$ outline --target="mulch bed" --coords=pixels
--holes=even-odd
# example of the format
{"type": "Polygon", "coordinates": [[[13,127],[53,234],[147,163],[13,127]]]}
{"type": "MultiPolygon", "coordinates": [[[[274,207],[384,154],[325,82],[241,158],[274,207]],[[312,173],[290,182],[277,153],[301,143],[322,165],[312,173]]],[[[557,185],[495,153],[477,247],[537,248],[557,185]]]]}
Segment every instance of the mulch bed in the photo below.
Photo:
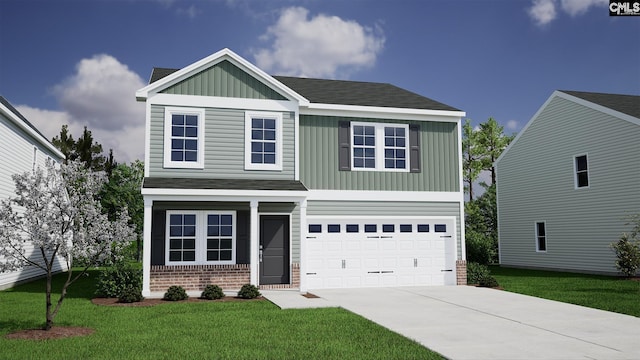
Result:
{"type": "Polygon", "coordinates": [[[53,326],[50,330],[38,329],[33,329],[23,330],[5,335],[5,338],[10,339],[35,340],[46,340],[66,338],[68,337],[85,336],[93,334],[95,330],[91,328],[77,327],[71,327],[53,326]]]}
{"type": "Polygon", "coordinates": [[[211,300],[194,297],[189,297],[188,299],[179,301],[169,301],[161,299],[145,299],[139,302],[129,303],[120,303],[117,298],[95,298],[90,301],[95,305],[108,306],[135,307],[155,306],[160,304],[181,303],[211,302],[236,302],[259,301],[265,301],[266,299],[261,296],[254,299],[245,299],[238,297],[227,296],[216,300],[211,300]]]}
{"type": "Polygon", "coordinates": [[[320,297],[314,294],[310,293],[308,293],[308,292],[301,295],[307,298],[320,298],[320,297]]]}

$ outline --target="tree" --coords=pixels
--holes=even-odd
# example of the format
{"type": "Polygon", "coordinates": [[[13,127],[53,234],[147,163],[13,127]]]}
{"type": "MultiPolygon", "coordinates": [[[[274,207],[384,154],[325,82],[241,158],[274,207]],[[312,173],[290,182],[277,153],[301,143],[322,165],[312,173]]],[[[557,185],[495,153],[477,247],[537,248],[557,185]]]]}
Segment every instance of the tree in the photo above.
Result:
{"type": "Polygon", "coordinates": [[[125,164],[120,164],[115,167],[108,181],[104,186],[101,193],[101,201],[104,211],[105,209],[111,220],[115,220],[117,216],[119,209],[127,207],[131,216],[129,224],[134,227],[136,234],[137,247],[136,256],[136,260],[140,261],[141,246],[141,242],[143,227],[144,202],[141,192],[141,187],[144,176],[144,163],[138,160],[136,160],[129,165],[125,164]]]}
{"type": "Polygon", "coordinates": [[[495,162],[508,145],[513,140],[514,136],[508,136],[503,133],[504,128],[497,123],[494,118],[489,118],[486,122],[479,125],[478,143],[482,157],[482,170],[486,170],[491,172],[491,185],[496,184],[496,174],[494,166],[495,162]]]}
{"type": "Polygon", "coordinates": [[[75,160],[75,145],[76,143],[71,134],[69,133],[67,124],[62,126],[59,136],[54,137],[52,140],[53,145],[61,151],[65,156],[65,161],[71,161],[75,160]]]}
{"type": "Polygon", "coordinates": [[[488,264],[498,262],[498,243],[497,220],[496,189],[496,185],[481,184],[485,187],[485,191],[481,196],[474,200],[465,203],[465,235],[467,255],[467,260],[471,262],[477,262],[483,264],[488,264]]]}
{"type": "Polygon", "coordinates": [[[101,144],[94,141],[91,131],[85,126],[82,134],[75,142],[71,133],[70,135],[67,125],[63,125],[60,134],[52,139],[52,143],[65,155],[65,163],[77,160],[81,161],[87,169],[94,171],[105,171],[109,177],[113,169],[117,164],[114,158],[112,149],[110,149],[108,157],[103,156],[103,148],[101,144]]]}
{"type": "Polygon", "coordinates": [[[465,122],[462,128],[463,173],[463,180],[465,184],[465,188],[469,195],[469,201],[473,200],[473,185],[479,176],[482,169],[482,156],[481,149],[478,145],[478,132],[474,130],[468,118],[465,122]]]}
{"type": "Polygon", "coordinates": [[[46,272],[46,317],[45,330],[51,329],[67,293],[68,287],[85,273],[89,267],[98,265],[115,257],[131,240],[132,230],[128,225],[129,218],[125,208],[114,221],[109,221],[107,215],[103,213],[97,196],[105,181],[104,174],[92,172],[75,160],[57,168],[50,159],[46,165],[46,171],[39,167],[33,171],[14,175],[15,189],[16,196],[0,202],[0,271],[18,270],[26,266],[34,266],[46,272]],[[58,300],[54,309],[51,298],[53,266],[61,257],[69,269],[58,300]],[[77,259],[81,260],[84,265],[81,271],[74,275],[73,267],[77,259]],[[27,244],[33,244],[34,253],[28,252],[32,247],[27,244]]]}

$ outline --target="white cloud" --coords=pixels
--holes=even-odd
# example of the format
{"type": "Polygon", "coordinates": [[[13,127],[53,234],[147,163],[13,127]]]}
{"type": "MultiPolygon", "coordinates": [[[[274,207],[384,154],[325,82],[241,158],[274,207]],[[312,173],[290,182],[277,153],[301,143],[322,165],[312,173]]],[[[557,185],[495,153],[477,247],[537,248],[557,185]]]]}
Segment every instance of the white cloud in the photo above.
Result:
{"type": "Polygon", "coordinates": [[[519,123],[515,120],[509,120],[506,124],[506,126],[505,126],[507,130],[514,131],[519,127],[519,123]]]}
{"type": "Polygon", "coordinates": [[[587,12],[592,7],[605,7],[609,4],[607,0],[533,0],[531,6],[528,10],[530,17],[540,26],[544,26],[557,18],[558,14],[556,10],[556,4],[560,1],[560,8],[566,13],[573,17],[581,15],[587,12]]]}
{"type": "Polygon", "coordinates": [[[67,124],[72,135],[76,138],[81,135],[85,125],[91,131],[95,141],[101,144],[106,155],[111,147],[118,162],[129,162],[136,159],[144,159],[144,131],[145,113],[144,104],[135,101],[135,91],[145,85],[144,81],[135,73],[128,69],[128,67],[109,55],[97,55],[88,59],[82,59],[76,67],[76,73],[56,86],[53,91],[62,109],[58,111],[34,108],[26,105],[17,106],[18,110],[50,140],[59,133],[62,125],[67,124]]]}
{"type": "Polygon", "coordinates": [[[276,23],[268,28],[266,33],[261,36],[262,40],[272,42],[269,47],[253,51],[257,66],[269,72],[284,75],[333,78],[340,72],[348,73],[359,68],[366,68],[374,65],[377,57],[383,48],[385,40],[382,30],[378,27],[373,28],[364,26],[352,20],[344,20],[338,17],[321,14],[308,19],[309,10],[301,7],[291,7],[282,10],[276,23]]]}
{"type": "Polygon", "coordinates": [[[529,9],[528,12],[530,16],[539,26],[543,26],[547,24],[556,18],[557,14],[556,12],[554,0],[534,0],[532,5],[529,9]]]}

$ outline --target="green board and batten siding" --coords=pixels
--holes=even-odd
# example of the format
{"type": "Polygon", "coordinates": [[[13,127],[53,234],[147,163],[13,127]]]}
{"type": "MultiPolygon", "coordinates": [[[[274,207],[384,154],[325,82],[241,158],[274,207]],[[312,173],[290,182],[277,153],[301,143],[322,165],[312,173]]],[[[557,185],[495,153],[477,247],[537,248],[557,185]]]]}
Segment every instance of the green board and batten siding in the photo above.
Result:
{"type": "Polygon", "coordinates": [[[456,123],[419,122],[323,116],[300,115],[300,179],[310,189],[361,190],[392,191],[459,191],[458,154],[458,141],[456,123]],[[421,173],[370,171],[339,171],[338,160],[338,122],[343,120],[409,124],[414,122],[420,126],[421,134],[421,173]]]}
{"type": "Polygon", "coordinates": [[[223,61],[215,65],[163,90],[162,93],[184,95],[210,96],[242,98],[280,100],[288,100],[280,94],[250,75],[228,61],[223,61]]]}
{"type": "Polygon", "coordinates": [[[497,164],[497,171],[500,247],[502,265],[551,268],[594,272],[615,273],[615,256],[609,247],[610,243],[617,240],[622,232],[629,230],[624,217],[640,211],[640,126],[614,117],[559,97],[554,97],[497,164]],[[574,156],[588,154],[590,188],[574,189],[574,156]],[[536,221],[546,221],[547,252],[536,252],[534,225],[536,221]]]}
{"type": "Polygon", "coordinates": [[[308,201],[307,208],[307,215],[310,216],[430,216],[434,217],[441,216],[446,216],[455,217],[456,221],[457,256],[458,260],[462,258],[461,247],[461,235],[460,204],[453,202],[449,203],[445,202],[398,202],[376,201],[308,201]]]}
{"type": "Polygon", "coordinates": [[[282,171],[257,171],[244,169],[245,133],[245,110],[205,108],[205,160],[204,169],[179,169],[163,168],[164,136],[164,107],[153,105],[151,109],[150,144],[149,155],[150,167],[150,177],[182,177],[244,179],[283,179],[290,180],[294,179],[295,158],[294,141],[294,124],[293,113],[283,112],[283,166],[282,171]]]}

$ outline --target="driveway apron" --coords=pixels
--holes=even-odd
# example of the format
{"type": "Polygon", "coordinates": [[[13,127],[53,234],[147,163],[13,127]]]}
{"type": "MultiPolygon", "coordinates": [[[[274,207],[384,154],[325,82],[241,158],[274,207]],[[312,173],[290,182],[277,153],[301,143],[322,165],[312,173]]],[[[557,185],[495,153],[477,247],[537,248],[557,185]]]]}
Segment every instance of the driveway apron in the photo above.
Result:
{"type": "Polygon", "coordinates": [[[498,290],[465,286],[436,286],[432,287],[411,287],[309,290],[314,294],[418,342],[450,359],[607,359],[640,359],[640,318],[512,293],[498,290]]]}

